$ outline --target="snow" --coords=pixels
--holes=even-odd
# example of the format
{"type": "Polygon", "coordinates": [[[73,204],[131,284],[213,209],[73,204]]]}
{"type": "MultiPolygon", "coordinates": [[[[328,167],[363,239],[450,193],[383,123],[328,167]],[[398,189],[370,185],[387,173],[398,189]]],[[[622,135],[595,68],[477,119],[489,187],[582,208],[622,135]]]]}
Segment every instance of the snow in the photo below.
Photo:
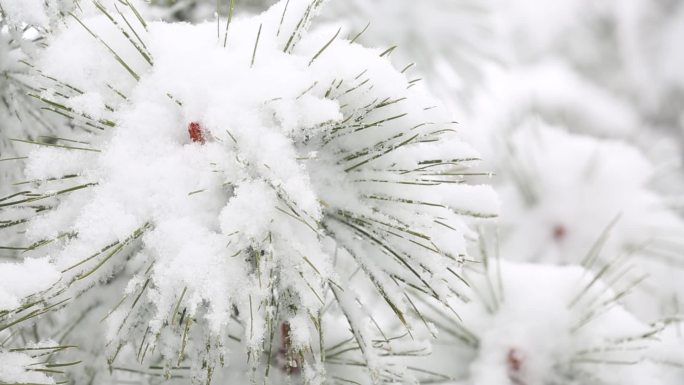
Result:
{"type": "Polygon", "coordinates": [[[77,112],[91,116],[103,116],[105,109],[105,105],[100,94],[96,94],[92,95],[86,93],[82,95],[71,98],[70,97],[68,106],[77,112]]]}
{"type": "Polygon", "coordinates": [[[27,259],[20,263],[4,263],[0,265],[0,302],[0,310],[12,310],[19,307],[23,299],[31,295],[36,294],[49,288],[59,280],[60,274],[58,270],[50,263],[49,258],[44,258],[40,259],[27,259]]]}
{"type": "Polygon", "coordinates": [[[40,371],[30,370],[31,366],[35,365],[35,359],[26,354],[15,352],[6,352],[0,351],[0,379],[3,383],[32,384],[56,384],[55,380],[40,371]]]}
{"type": "Polygon", "coordinates": [[[276,213],[277,197],[271,188],[263,182],[255,181],[250,181],[239,185],[235,190],[234,195],[222,210],[220,215],[221,229],[224,234],[229,234],[238,233],[250,240],[261,240],[266,236],[269,226],[276,213]],[[247,222],[245,218],[253,218],[247,222]]]}
{"type": "Polygon", "coordinates": [[[32,25],[45,26],[50,22],[44,6],[44,2],[40,0],[23,0],[21,1],[3,1],[2,6],[3,10],[9,19],[13,20],[17,23],[25,22],[32,25]]]}
{"type": "MultiPolygon", "coordinates": [[[[82,169],[82,165],[93,161],[95,157],[92,153],[81,151],[66,151],[53,147],[44,146],[31,149],[29,158],[24,169],[24,174],[28,180],[46,180],[52,178],[59,178],[65,175],[71,175],[78,174],[82,169]]],[[[27,144],[17,145],[18,148],[32,148],[27,144]]],[[[74,144],[76,147],[81,146],[86,147],[81,144],[74,144]]]]}

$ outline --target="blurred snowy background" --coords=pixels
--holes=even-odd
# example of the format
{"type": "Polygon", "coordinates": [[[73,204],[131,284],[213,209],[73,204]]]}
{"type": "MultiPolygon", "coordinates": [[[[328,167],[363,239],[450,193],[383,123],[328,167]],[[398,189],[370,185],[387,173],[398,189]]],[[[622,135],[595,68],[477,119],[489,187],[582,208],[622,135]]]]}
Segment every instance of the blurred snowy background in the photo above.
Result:
{"type": "Polygon", "coordinates": [[[371,23],[361,39],[365,45],[384,47],[398,46],[392,57],[398,68],[415,61],[412,73],[421,78],[454,110],[460,131],[476,146],[486,163],[481,169],[494,171],[491,180],[499,192],[502,203],[497,241],[500,255],[509,260],[562,265],[588,264],[585,258],[602,234],[608,233],[600,256],[606,261],[623,258],[636,262],[635,275],[648,274],[649,278],[635,287],[633,297],[655,295],[635,301],[633,310],[647,317],[677,313],[684,288],[684,224],[682,220],[684,111],[684,2],[675,0],[556,0],[543,2],[530,0],[431,0],[415,2],[382,0],[370,1],[354,0],[334,3],[327,12],[348,21],[351,29],[358,30],[371,23]]]}

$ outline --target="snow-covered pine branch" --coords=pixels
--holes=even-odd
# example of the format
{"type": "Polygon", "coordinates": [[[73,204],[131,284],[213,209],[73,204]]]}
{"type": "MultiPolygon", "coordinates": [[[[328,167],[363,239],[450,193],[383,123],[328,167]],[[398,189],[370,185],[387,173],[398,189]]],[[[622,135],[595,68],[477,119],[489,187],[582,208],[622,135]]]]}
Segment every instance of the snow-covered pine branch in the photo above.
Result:
{"type": "Polygon", "coordinates": [[[410,339],[422,326],[409,295],[430,297],[445,304],[465,288],[459,273],[469,239],[476,238],[466,225],[470,219],[496,216],[496,198],[490,187],[465,184],[468,167],[480,157],[459,138],[448,114],[406,72],[394,69],[382,50],[366,49],[341,36],[337,27],[308,30],[323,1],[283,0],[261,15],[197,24],[169,24],[145,20],[142,8],[127,2],[93,2],[70,14],[34,65],[50,78],[34,77],[41,92],[33,95],[55,113],[71,118],[76,130],[50,144],[27,140],[22,150],[28,157],[25,173],[32,182],[26,192],[0,202],[1,213],[25,222],[25,256],[48,257],[56,276],[47,291],[24,299],[19,308],[7,308],[0,321],[2,326],[21,317],[20,312],[50,310],[58,325],[77,323],[82,332],[72,338],[93,357],[72,374],[81,381],[98,383],[130,376],[172,379],[190,376],[199,384],[218,378],[249,378],[280,383],[283,376],[300,375],[303,383],[322,383],[327,371],[365,383],[396,382],[410,373],[378,339],[410,339]],[[329,361],[325,337],[329,326],[346,329],[353,348],[329,361]],[[377,320],[372,314],[382,307],[392,317],[377,320]],[[339,374],[335,366],[348,368],[339,374]]]}
{"type": "Polygon", "coordinates": [[[684,233],[684,222],[651,185],[657,170],[637,148],[622,142],[569,133],[538,120],[529,120],[502,137],[496,151],[499,173],[499,191],[506,208],[501,215],[501,245],[511,260],[569,265],[581,264],[587,268],[594,268],[603,263],[619,259],[626,265],[632,265],[632,270],[626,275],[636,278],[646,272],[650,275],[627,300],[628,308],[647,321],[678,310],[672,309],[672,299],[682,295],[680,280],[682,262],[679,240],[684,233]],[[592,245],[599,240],[601,246],[596,250],[592,245]]]}
{"type": "Polygon", "coordinates": [[[455,374],[468,373],[456,384],[479,385],[511,384],[518,385],[547,384],[622,384],[665,383],[664,378],[671,373],[651,357],[651,351],[660,347],[659,334],[665,327],[665,323],[644,324],[621,306],[620,301],[633,287],[631,282],[620,275],[623,269],[623,265],[613,264],[594,273],[577,266],[557,266],[541,264],[526,264],[492,261],[489,269],[479,269],[466,273],[480,299],[457,308],[465,321],[453,325],[443,318],[443,313],[434,313],[439,321],[447,323],[452,347],[445,340],[437,356],[461,358],[451,366],[462,369],[455,374]],[[453,335],[473,338],[477,344],[466,344],[453,335]],[[617,285],[620,289],[613,290],[610,285],[617,285]]]}

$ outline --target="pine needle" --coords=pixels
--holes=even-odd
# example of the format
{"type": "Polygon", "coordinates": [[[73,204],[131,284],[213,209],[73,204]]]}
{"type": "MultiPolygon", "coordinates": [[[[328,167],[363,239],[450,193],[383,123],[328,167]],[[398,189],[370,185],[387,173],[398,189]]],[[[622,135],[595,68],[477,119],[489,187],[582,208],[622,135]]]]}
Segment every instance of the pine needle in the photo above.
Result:
{"type": "Polygon", "coordinates": [[[259,27],[254,47],[252,56],[251,61],[250,67],[253,67],[255,61],[257,49],[259,42],[260,37],[262,28],[262,24],[260,24],[259,27]]]}
{"type": "Polygon", "coordinates": [[[332,38],[316,53],[310,61],[308,66],[311,66],[316,59],[335,41],[339,35],[341,31],[341,27],[340,27],[332,38]]]}
{"type": "Polygon", "coordinates": [[[234,10],[234,4],[235,0],[230,0],[229,7],[229,11],[225,29],[223,45],[224,49],[227,45],[228,33],[230,24],[231,24],[232,19],[234,10]]]}

